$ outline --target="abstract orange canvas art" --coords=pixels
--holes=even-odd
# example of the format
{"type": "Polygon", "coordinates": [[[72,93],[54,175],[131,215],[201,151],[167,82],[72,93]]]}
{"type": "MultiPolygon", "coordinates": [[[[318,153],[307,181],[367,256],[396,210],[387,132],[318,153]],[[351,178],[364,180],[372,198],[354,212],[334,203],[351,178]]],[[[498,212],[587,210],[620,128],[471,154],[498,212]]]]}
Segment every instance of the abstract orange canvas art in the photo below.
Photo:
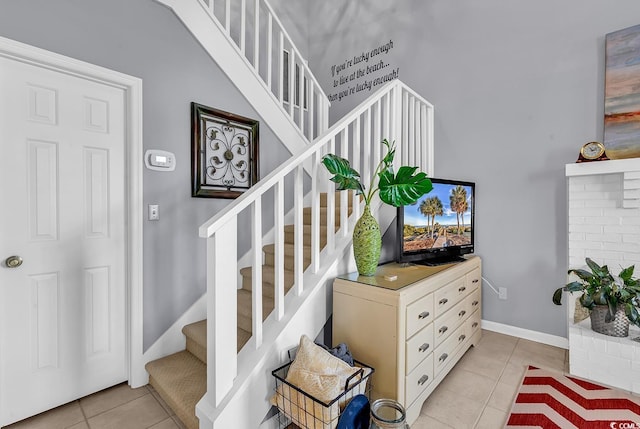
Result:
{"type": "Polygon", "coordinates": [[[607,156],[612,159],[640,157],[640,24],[621,30],[606,35],[605,103],[604,140],[607,156]]]}

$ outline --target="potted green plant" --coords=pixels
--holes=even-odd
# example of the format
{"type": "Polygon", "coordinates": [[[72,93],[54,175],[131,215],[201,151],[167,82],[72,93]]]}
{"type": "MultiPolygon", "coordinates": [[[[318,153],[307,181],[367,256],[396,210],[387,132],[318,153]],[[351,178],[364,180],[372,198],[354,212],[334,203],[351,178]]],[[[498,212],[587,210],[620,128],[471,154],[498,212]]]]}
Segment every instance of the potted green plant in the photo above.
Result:
{"type": "Polygon", "coordinates": [[[623,337],[628,335],[629,322],[640,327],[640,283],[637,279],[633,278],[634,266],[626,267],[616,276],[611,274],[607,266],[600,266],[591,259],[586,257],[586,263],[590,270],[578,269],[569,270],[567,274],[574,274],[579,278],[556,290],[553,295],[553,303],[560,306],[563,292],[582,292],[579,302],[584,307],[590,310],[591,326],[594,331],[608,335],[623,337]]]}
{"type": "Polygon", "coordinates": [[[359,173],[351,167],[349,161],[334,154],[327,154],[322,159],[322,163],[333,176],[331,180],[338,185],[338,190],[355,190],[357,195],[362,195],[365,205],[363,213],[354,228],[353,234],[354,256],[360,275],[371,276],[375,274],[379,260],[381,248],[381,234],[377,220],[370,214],[370,206],[376,192],[384,203],[397,207],[415,203],[421,197],[431,191],[432,187],[431,181],[424,172],[416,172],[417,167],[401,166],[395,175],[393,165],[395,153],[395,141],[392,145],[385,139],[380,142],[384,145],[385,153],[371,176],[371,180],[368,188],[363,184],[359,173]]]}

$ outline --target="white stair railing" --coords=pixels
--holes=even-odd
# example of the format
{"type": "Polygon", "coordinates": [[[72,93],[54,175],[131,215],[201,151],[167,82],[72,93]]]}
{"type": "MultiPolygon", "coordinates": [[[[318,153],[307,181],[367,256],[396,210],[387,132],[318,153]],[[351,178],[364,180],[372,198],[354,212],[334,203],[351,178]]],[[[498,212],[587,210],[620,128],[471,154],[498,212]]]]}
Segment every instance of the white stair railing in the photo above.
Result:
{"type": "Polygon", "coordinates": [[[270,5],[266,0],[197,0],[236,48],[240,56],[245,59],[268,92],[273,96],[284,112],[297,127],[300,132],[310,141],[327,129],[328,121],[328,111],[330,102],[305,61],[270,5]]]}
{"type": "MultiPolygon", "coordinates": [[[[354,204],[351,220],[347,219],[347,192],[340,193],[340,212],[333,216],[336,205],[335,193],[328,192],[325,221],[327,234],[327,246],[320,253],[320,187],[331,182],[320,163],[323,155],[332,151],[350,160],[351,165],[362,174],[363,182],[367,183],[381,156],[381,139],[386,138],[397,141],[396,163],[404,165],[415,165],[430,176],[433,172],[433,106],[397,79],[385,85],[319,137],[313,143],[260,181],[236,200],[223,212],[213,217],[200,227],[199,235],[207,240],[207,273],[208,355],[207,392],[199,409],[216,409],[222,402],[229,403],[229,398],[224,399],[234,386],[234,380],[238,375],[237,335],[237,243],[250,236],[252,254],[252,321],[253,337],[247,346],[259,350],[263,347],[262,280],[262,205],[274,206],[275,244],[275,320],[282,320],[288,312],[295,312],[297,308],[285,308],[284,263],[284,241],[282,231],[287,203],[294,208],[295,295],[300,296],[318,284],[303,283],[303,276],[317,272],[324,262],[320,257],[336,257],[336,243],[346,243],[354,220],[360,216],[362,209],[359,204],[354,204]],[[312,231],[311,264],[306,274],[303,273],[303,190],[306,184],[310,190],[312,231]],[[304,163],[311,165],[310,174],[305,180],[304,163]],[[335,232],[335,224],[341,228],[335,232]]],[[[255,370],[257,364],[244,366],[255,370]]]]}

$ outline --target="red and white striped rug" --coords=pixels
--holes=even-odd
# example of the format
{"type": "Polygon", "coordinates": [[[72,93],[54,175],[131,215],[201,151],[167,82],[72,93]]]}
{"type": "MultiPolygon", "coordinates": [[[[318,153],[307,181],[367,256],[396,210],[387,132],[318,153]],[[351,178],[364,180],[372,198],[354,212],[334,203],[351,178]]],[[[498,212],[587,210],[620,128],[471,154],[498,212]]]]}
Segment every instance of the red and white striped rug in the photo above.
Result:
{"type": "Polygon", "coordinates": [[[640,398],[619,390],[606,387],[574,377],[529,366],[515,399],[505,427],[509,429],[524,428],[563,429],[640,429],[640,398]]]}

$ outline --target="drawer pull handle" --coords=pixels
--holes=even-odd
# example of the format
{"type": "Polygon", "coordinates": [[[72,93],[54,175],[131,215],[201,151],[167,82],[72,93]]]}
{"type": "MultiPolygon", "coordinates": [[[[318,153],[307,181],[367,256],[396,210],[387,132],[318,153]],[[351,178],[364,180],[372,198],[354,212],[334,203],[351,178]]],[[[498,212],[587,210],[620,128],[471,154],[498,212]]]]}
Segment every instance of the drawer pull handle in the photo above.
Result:
{"type": "Polygon", "coordinates": [[[440,300],[439,303],[441,305],[443,305],[447,303],[448,301],[448,299],[446,298],[444,298],[440,300]]]}
{"type": "Polygon", "coordinates": [[[445,353],[441,355],[439,359],[439,362],[443,362],[448,358],[448,354],[445,353]]]}
{"type": "Polygon", "coordinates": [[[480,302],[476,300],[472,302],[472,306],[477,306],[479,303],[480,302]]]}
{"type": "Polygon", "coordinates": [[[471,282],[473,283],[474,283],[474,284],[479,282],[479,279],[475,279],[471,282]]]}
{"type": "Polygon", "coordinates": [[[460,292],[464,292],[466,289],[466,287],[464,286],[461,287],[457,290],[460,292]]]}
{"type": "Polygon", "coordinates": [[[423,385],[428,381],[429,377],[428,375],[423,375],[418,381],[418,385],[423,385]]]}
{"type": "Polygon", "coordinates": [[[424,319],[426,318],[431,314],[427,311],[425,311],[421,313],[418,315],[419,320],[420,319],[424,319]]]}
{"type": "Polygon", "coordinates": [[[425,343],[421,345],[418,350],[420,351],[418,352],[424,352],[430,347],[428,343],[425,343]]]}
{"type": "Polygon", "coordinates": [[[439,329],[439,333],[443,334],[444,333],[448,330],[448,327],[446,326],[444,326],[439,329]]]}
{"type": "Polygon", "coordinates": [[[464,335],[461,335],[458,339],[459,342],[464,341],[464,340],[466,337],[466,335],[462,334],[464,335]]]}
{"type": "Polygon", "coordinates": [[[474,322],[472,325],[472,328],[476,328],[478,326],[478,322],[474,322]]]}
{"type": "Polygon", "coordinates": [[[458,315],[460,316],[458,317],[462,317],[467,313],[465,312],[467,311],[463,310],[461,311],[460,311],[458,315]]]}

